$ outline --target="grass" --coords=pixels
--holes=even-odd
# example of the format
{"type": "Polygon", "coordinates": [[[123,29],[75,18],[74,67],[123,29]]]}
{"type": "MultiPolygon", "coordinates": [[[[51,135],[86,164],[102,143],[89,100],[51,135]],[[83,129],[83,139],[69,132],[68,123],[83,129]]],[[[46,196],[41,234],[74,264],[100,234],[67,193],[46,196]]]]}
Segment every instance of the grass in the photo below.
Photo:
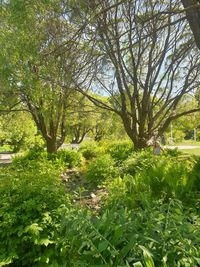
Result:
{"type": "Polygon", "coordinates": [[[180,145],[188,146],[186,145],[191,146],[200,146],[200,141],[196,141],[196,142],[193,140],[185,140],[179,143],[174,144],[174,146],[182,146],[180,145]]]}
{"type": "Polygon", "coordinates": [[[180,151],[184,153],[184,154],[191,155],[200,156],[200,149],[199,148],[195,148],[193,149],[181,149],[180,151]]]}

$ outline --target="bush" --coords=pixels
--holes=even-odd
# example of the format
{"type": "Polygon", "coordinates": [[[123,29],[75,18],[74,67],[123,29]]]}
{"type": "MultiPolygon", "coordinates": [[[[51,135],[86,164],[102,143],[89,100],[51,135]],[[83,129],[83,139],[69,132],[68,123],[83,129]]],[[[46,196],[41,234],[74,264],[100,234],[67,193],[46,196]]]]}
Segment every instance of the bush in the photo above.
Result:
{"type": "Polygon", "coordinates": [[[12,152],[13,150],[13,148],[9,145],[1,145],[0,148],[0,153],[1,153],[4,152],[2,153],[7,152],[12,152]]]}
{"type": "Polygon", "coordinates": [[[54,172],[46,174],[44,173],[39,173],[37,169],[33,172],[17,171],[16,169],[8,168],[10,169],[4,168],[4,173],[1,174],[0,193],[1,197],[0,210],[0,266],[4,266],[10,263],[10,266],[58,266],[56,265],[47,264],[55,261],[59,262],[59,251],[56,252],[55,246],[57,237],[57,229],[62,216],[58,208],[64,204],[69,206],[69,198],[65,193],[64,188],[61,184],[60,177],[54,172]]]}
{"type": "Polygon", "coordinates": [[[28,153],[23,156],[17,156],[13,159],[11,167],[14,171],[24,172],[31,172],[35,173],[36,169],[38,173],[46,173],[46,174],[50,173],[55,169],[60,169],[61,167],[60,165],[59,167],[52,164],[52,162],[47,159],[47,152],[42,150],[30,150],[28,153]]]}
{"type": "Polygon", "coordinates": [[[195,160],[194,168],[193,169],[190,176],[190,179],[194,180],[193,189],[195,191],[200,191],[200,158],[198,157],[196,157],[195,160]]]}
{"type": "Polygon", "coordinates": [[[179,148],[171,149],[168,148],[164,150],[164,154],[167,156],[176,157],[181,155],[183,153],[179,150],[177,149],[179,148]]]}
{"type": "Polygon", "coordinates": [[[115,179],[108,184],[109,197],[107,200],[110,206],[115,205],[124,206],[130,208],[136,207],[142,203],[144,195],[148,197],[148,201],[152,202],[152,199],[163,199],[176,198],[186,202],[195,190],[194,186],[197,180],[197,179],[193,172],[194,161],[190,160],[180,161],[173,158],[152,156],[149,161],[144,158],[137,164],[138,160],[142,158],[138,155],[135,156],[137,157],[127,160],[125,166],[122,167],[123,178],[119,178],[115,179]]]}
{"type": "Polygon", "coordinates": [[[80,153],[74,150],[66,150],[62,149],[64,150],[60,150],[56,153],[52,154],[48,154],[48,159],[52,161],[53,163],[57,161],[61,161],[59,162],[64,163],[70,168],[71,168],[75,167],[79,165],[81,161],[81,157],[80,153]]]}
{"type": "Polygon", "coordinates": [[[99,157],[91,162],[90,163],[86,174],[86,178],[92,183],[96,185],[100,184],[106,180],[112,179],[116,177],[118,174],[118,170],[115,166],[114,168],[114,161],[110,156],[105,154],[105,155],[99,157]]]}
{"type": "Polygon", "coordinates": [[[195,163],[189,160],[182,161],[176,160],[172,158],[164,158],[161,159],[147,171],[145,171],[142,173],[138,174],[138,179],[149,186],[151,193],[154,198],[160,198],[164,197],[167,198],[174,197],[179,199],[184,200],[187,194],[191,192],[193,187],[194,179],[191,179],[190,174],[195,163]]]}
{"type": "Polygon", "coordinates": [[[49,169],[50,170],[55,169],[55,168],[59,170],[67,167],[70,168],[74,167],[80,164],[81,160],[81,156],[79,152],[72,150],[62,150],[58,151],[55,153],[49,154],[45,151],[42,149],[32,149],[24,156],[19,156],[14,158],[13,163],[14,168],[20,168],[25,169],[30,171],[33,170],[33,171],[37,169],[40,171],[49,169]]]}
{"type": "Polygon", "coordinates": [[[133,145],[131,142],[127,141],[116,141],[108,144],[107,145],[105,149],[106,153],[110,154],[113,159],[118,162],[120,162],[126,159],[134,152],[133,145]]]}
{"type": "Polygon", "coordinates": [[[93,141],[88,141],[90,142],[85,142],[81,145],[80,150],[80,151],[85,159],[88,160],[90,160],[96,158],[104,153],[103,148],[98,145],[97,144],[97,143],[93,141]]]}
{"type": "Polygon", "coordinates": [[[151,150],[143,150],[143,151],[132,153],[126,160],[122,162],[122,174],[128,174],[132,175],[136,174],[136,173],[144,170],[148,170],[151,166],[157,162],[158,159],[159,158],[154,156],[151,150]]]}

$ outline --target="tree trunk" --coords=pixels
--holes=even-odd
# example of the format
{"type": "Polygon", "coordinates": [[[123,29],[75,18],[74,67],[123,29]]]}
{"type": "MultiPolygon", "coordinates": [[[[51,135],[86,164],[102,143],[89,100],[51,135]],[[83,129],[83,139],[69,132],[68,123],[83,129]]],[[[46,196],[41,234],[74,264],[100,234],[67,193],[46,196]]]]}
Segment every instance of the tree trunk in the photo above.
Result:
{"type": "Polygon", "coordinates": [[[134,149],[136,150],[140,150],[145,148],[148,147],[147,142],[148,141],[144,138],[138,138],[136,142],[132,142],[134,143],[134,149]]]}
{"type": "Polygon", "coordinates": [[[46,139],[46,145],[48,154],[49,153],[56,153],[57,149],[58,149],[57,144],[57,143],[56,139],[46,139]]]}
{"type": "Polygon", "coordinates": [[[200,1],[198,0],[181,0],[184,7],[184,8],[188,9],[186,11],[186,16],[195,39],[195,42],[198,48],[200,49],[200,9],[196,7],[189,9],[189,8],[198,4],[200,4],[200,1]]]}

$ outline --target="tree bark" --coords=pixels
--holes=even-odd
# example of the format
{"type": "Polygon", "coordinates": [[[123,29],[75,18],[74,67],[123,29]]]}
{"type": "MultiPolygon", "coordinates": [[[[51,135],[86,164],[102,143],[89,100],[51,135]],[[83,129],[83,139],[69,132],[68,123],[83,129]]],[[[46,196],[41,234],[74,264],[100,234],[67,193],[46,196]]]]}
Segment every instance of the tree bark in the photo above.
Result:
{"type": "Polygon", "coordinates": [[[58,148],[57,149],[57,144],[56,139],[52,139],[48,138],[50,139],[46,139],[46,145],[48,154],[49,153],[56,153],[56,152],[58,148]]]}
{"type": "Polygon", "coordinates": [[[200,8],[195,7],[190,9],[187,9],[187,8],[194,6],[195,6],[198,4],[200,4],[200,1],[198,0],[181,0],[182,3],[185,9],[186,7],[187,11],[186,9],[186,16],[195,39],[195,42],[198,48],[200,49],[200,8]]]}
{"type": "Polygon", "coordinates": [[[143,139],[138,139],[140,140],[136,140],[138,141],[134,143],[134,150],[137,150],[135,151],[143,149],[147,147],[148,147],[147,142],[149,140],[143,139]]]}

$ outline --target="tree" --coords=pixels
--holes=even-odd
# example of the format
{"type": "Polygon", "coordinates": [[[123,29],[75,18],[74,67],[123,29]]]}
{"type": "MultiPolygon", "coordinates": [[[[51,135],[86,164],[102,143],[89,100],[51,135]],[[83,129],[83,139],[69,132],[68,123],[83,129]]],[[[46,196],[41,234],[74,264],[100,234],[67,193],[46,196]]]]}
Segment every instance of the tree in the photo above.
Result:
{"type": "MultiPolygon", "coordinates": [[[[185,139],[194,139],[194,132],[198,129],[200,125],[200,121],[199,116],[200,116],[200,112],[195,112],[197,113],[192,113],[185,116],[183,116],[174,121],[173,122],[168,128],[165,137],[172,142],[180,142],[184,140],[185,139]]],[[[178,109],[183,112],[188,110],[190,108],[194,108],[198,105],[197,101],[193,95],[186,95],[182,100],[180,104],[178,109]]]]}
{"type": "Polygon", "coordinates": [[[22,103],[22,108],[30,113],[36,125],[46,142],[48,152],[54,152],[63,144],[66,134],[66,109],[70,106],[73,101],[74,95],[74,87],[72,86],[71,77],[75,70],[78,54],[70,50],[64,52],[64,59],[57,54],[48,53],[65,40],[70,40],[73,32],[73,27],[62,17],[65,10],[62,1],[34,1],[30,4],[25,1],[18,1],[13,0],[2,3],[2,16],[4,27],[0,29],[0,36],[2,43],[2,49],[0,70],[1,74],[2,91],[4,95],[9,94],[13,99],[15,98],[22,103]]]}
{"type": "MultiPolygon", "coordinates": [[[[87,137],[94,139],[95,141],[99,141],[105,138],[109,138],[119,136],[125,136],[125,132],[123,131],[123,127],[117,116],[115,114],[108,111],[100,108],[95,105],[85,97],[79,95],[73,103],[72,112],[68,114],[69,120],[68,118],[67,127],[68,137],[71,137],[71,143],[79,144],[87,137]]],[[[108,102],[108,97],[103,97],[95,96],[100,99],[104,102],[108,102]]]]}
{"type": "Polygon", "coordinates": [[[13,147],[13,152],[17,152],[22,148],[26,148],[32,146],[34,146],[37,132],[37,129],[32,119],[31,118],[30,114],[23,112],[19,112],[15,113],[12,113],[6,114],[0,117],[0,144],[3,145],[7,144],[13,147]]]}
{"type": "Polygon", "coordinates": [[[188,34],[188,24],[183,20],[179,20],[179,16],[173,14],[180,6],[178,1],[142,1],[136,0],[120,1],[97,1],[87,9],[87,14],[85,23],[86,27],[83,36],[87,35],[89,40],[98,40],[93,43],[98,61],[99,65],[93,64],[93,74],[87,77],[90,78],[90,90],[96,91],[99,90],[101,94],[106,94],[110,96],[110,104],[106,104],[85,91],[85,87],[82,80],[74,81],[79,90],[91,100],[95,104],[101,107],[114,112],[120,116],[127,134],[133,142],[136,149],[142,148],[146,146],[148,141],[153,135],[162,136],[172,121],[182,116],[198,111],[199,107],[192,108],[188,107],[184,112],[178,110],[179,104],[185,95],[197,89],[199,85],[198,76],[200,71],[199,56],[196,52],[193,41],[188,34]],[[94,13],[99,14],[93,19],[87,19],[94,13]],[[155,15],[160,13],[164,14],[162,17],[155,15]],[[149,16],[152,20],[146,20],[149,16]]]}
{"type": "Polygon", "coordinates": [[[92,129],[94,126],[94,122],[95,118],[94,115],[95,111],[95,107],[84,97],[80,94],[79,94],[73,102],[73,106],[71,112],[69,112],[69,118],[67,124],[68,137],[70,138],[70,143],[75,144],[80,144],[92,129]]]}
{"type": "Polygon", "coordinates": [[[183,5],[186,10],[186,16],[193,34],[194,36],[195,42],[198,48],[200,49],[200,1],[198,0],[181,0],[181,1],[183,5]]]}

